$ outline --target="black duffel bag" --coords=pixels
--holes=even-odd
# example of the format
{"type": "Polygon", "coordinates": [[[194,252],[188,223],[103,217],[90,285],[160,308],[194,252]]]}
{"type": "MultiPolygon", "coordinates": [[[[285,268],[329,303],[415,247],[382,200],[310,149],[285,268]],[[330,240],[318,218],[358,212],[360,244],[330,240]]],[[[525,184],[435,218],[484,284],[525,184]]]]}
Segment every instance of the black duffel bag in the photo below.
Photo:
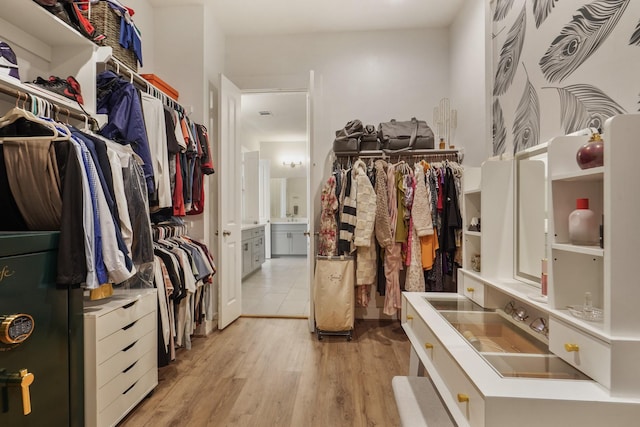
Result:
{"type": "Polygon", "coordinates": [[[393,119],[388,122],[379,123],[378,134],[383,151],[384,150],[395,151],[401,151],[417,149],[434,149],[434,133],[424,120],[418,120],[414,117],[409,121],[397,121],[393,119]]]}
{"type": "Polygon", "coordinates": [[[333,145],[333,150],[335,153],[346,152],[359,152],[360,137],[363,135],[363,126],[361,121],[357,119],[348,122],[343,129],[341,129],[335,132],[336,136],[333,145]]]}

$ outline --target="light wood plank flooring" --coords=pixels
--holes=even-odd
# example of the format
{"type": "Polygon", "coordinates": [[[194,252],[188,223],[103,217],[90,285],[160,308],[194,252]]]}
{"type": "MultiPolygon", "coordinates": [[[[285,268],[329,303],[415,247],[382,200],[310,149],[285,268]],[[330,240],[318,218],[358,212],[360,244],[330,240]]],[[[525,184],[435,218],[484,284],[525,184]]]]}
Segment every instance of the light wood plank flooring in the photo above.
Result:
{"type": "Polygon", "coordinates": [[[344,337],[326,337],[321,341],[308,331],[307,319],[276,319],[240,318],[230,326],[207,337],[194,337],[192,351],[179,350],[177,361],[159,370],[159,385],[151,396],[143,401],[120,425],[128,427],[201,426],[313,427],[400,426],[390,380],[396,375],[406,375],[408,371],[410,344],[398,321],[356,320],[354,340],[348,343],[344,337]]]}

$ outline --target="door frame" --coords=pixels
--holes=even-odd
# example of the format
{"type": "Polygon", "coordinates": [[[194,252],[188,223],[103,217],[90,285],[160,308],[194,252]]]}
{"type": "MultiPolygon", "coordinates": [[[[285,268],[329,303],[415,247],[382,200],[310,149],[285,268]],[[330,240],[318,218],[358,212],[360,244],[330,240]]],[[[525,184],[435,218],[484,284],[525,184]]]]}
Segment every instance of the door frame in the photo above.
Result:
{"type": "Polygon", "coordinates": [[[312,240],[314,235],[313,231],[314,227],[315,209],[311,193],[312,167],[314,166],[312,153],[313,141],[313,90],[314,72],[310,70],[310,86],[306,88],[276,89],[272,88],[268,89],[242,89],[240,94],[264,94],[287,93],[302,93],[306,94],[306,108],[307,112],[306,117],[307,134],[305,151],[305,155],[307,163],[306,175],[307,195],[307,216],[308,222],[306,234],[307,238],[307,286],[309,290],[309,327],[311,332],[315,332],[315,327],[313,307],[313,269],[315,258],[315,242],[312,240]]]}

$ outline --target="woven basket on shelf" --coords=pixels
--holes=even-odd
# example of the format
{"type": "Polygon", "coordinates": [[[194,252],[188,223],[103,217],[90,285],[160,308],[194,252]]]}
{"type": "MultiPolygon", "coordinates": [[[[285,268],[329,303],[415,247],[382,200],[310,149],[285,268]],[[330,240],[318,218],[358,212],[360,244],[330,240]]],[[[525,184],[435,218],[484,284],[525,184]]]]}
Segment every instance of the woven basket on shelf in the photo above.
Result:
{"type": "Polygon", "coordinates": [[[135,72],[137,72],[138,64],[135,54],[132,50],[123,48],[119,43],[120,35],[120,29],[121,17],[104,1],[100,1],[96,4],[90,4],[89,10],[82,12],[90,21],[95,28],[97,34],[103,34],[107,37],[101,44],[112,47],[114,57],[119,60],[135,72]]]}

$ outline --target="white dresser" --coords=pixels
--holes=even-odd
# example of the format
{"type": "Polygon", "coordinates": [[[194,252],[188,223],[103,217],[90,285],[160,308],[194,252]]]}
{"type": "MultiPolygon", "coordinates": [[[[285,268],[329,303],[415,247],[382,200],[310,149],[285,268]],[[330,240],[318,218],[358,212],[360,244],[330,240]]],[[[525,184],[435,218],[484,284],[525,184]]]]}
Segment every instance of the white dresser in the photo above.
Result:
{"type": "Polygon", "coordinates": [[[113,297],[103,301],[85,301],[84,315],[85,365],[85,425],[89,427],[114,426],[144,398],[158,384],[157,363],[157,293],[155,289],[116,292],[113,297]]]}

